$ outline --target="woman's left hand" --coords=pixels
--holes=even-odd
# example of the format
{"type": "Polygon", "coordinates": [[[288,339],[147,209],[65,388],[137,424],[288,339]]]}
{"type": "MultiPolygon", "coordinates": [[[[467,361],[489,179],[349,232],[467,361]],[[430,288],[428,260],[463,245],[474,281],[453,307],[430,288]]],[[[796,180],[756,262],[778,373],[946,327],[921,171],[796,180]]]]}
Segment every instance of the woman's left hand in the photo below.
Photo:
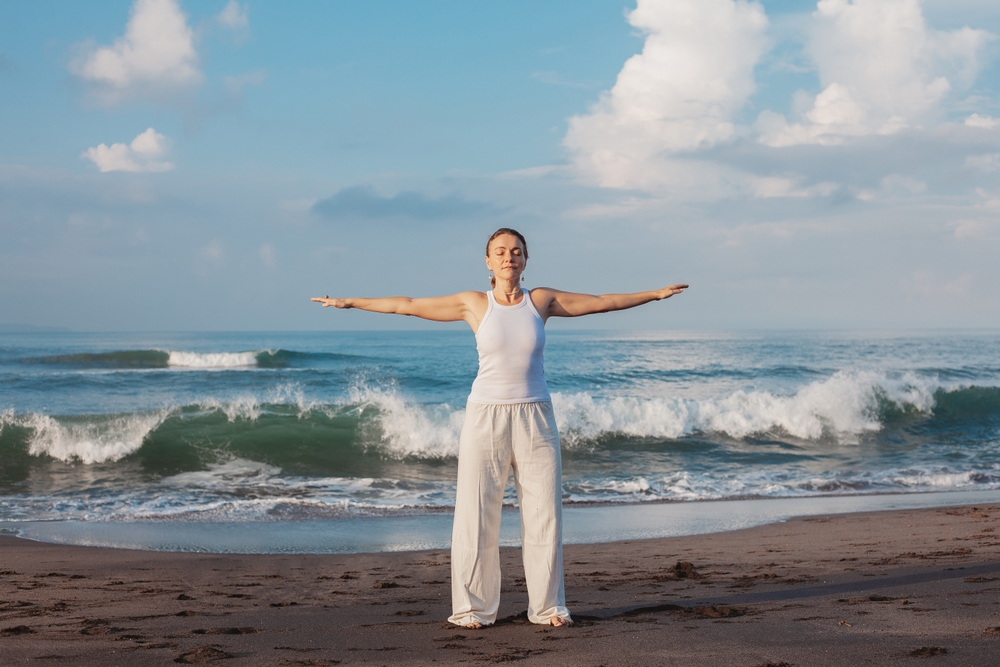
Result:
{"type": "Polygon", "coordinates": [[[324,297],[315,297],[311,298],[311,301],[323,304],[324,308],[328,307],[345,308],[350,308],[351,306],[347,304],[346,299],[336,298],[330,298],[328,295],[324,297]]]}
{"type": "Polygon", "coordinates": [[[658,299],[662,300],[681,293],[690,286],[687,284],[675,284],[658,290],[658,299]]]}

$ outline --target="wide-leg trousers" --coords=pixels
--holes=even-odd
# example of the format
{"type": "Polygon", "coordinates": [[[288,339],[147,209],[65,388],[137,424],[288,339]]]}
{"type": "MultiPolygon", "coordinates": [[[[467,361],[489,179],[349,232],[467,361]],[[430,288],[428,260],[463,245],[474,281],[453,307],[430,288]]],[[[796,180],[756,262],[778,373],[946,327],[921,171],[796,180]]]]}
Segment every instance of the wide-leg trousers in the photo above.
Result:
{"type": "Polygon", "coordinates": [[[460,441],[457,490],[451,557],[453,615],[448,620],[460,626],[476,622],[486,625],[495,623],[500,599],[499,533],[503,494],[512,468],[521,515],[521,535],[525,576],[529,599],[528,618],[533,623],[548,624],[552,617],[570,618],[565,602],[562,549],[560,443],[551,401],[530,403],[489,405],[469,402],[460,441]]]}

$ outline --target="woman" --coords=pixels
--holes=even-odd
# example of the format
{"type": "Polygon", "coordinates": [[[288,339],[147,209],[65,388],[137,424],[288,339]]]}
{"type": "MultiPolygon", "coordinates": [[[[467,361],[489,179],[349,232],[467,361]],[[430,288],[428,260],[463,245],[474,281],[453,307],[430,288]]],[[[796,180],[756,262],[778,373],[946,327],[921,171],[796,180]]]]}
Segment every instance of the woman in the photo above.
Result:
{"type": "Polygon", "coordinates": [[[522,276],[529,255],[524,237],[513,229],[500,228],[488,239],[485,258],[493,289],[489,292],[468,291],[449,296],[429,298],[388,297],[384,298],[312,298],[325,306],[413,316],[435,321],[466,321],[476,335],[480,371],[473,383],[460,440],[457,492],[452,544],[452,624],[478,629],[495,621],[500,597],[499,528],[503,494],[512,467],[521,515],[524,569],[529,598],[528,620],[560,627],[573,624],[564,597],[561,522],[561,464],[558,432],[543,372],[544,324],[549,317],[570,317],[626,309],[681,293],[689,285],[677,284],[654,291],[596,296],[561,291],[549,288],[521,289],[522,276]]]}

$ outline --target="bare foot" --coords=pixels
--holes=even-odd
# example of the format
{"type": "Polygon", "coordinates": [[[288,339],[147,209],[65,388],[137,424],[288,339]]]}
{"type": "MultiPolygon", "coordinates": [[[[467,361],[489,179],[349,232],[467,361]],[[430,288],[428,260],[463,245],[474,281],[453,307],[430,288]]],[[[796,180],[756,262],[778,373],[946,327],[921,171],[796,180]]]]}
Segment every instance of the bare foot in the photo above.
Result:
{"type": "Polygon", "coordinates": [[[475,622],[469,623],[462,626],[468,629],[482,629],[483,625],[479,622],[475,622]]]}
{"type": "Polygon", "coordinates": [[[574,625],[574,621],[570,618],[556,617],[552,617],[550,620],[551,625],[554,627],[566,627],[574,625]]]}

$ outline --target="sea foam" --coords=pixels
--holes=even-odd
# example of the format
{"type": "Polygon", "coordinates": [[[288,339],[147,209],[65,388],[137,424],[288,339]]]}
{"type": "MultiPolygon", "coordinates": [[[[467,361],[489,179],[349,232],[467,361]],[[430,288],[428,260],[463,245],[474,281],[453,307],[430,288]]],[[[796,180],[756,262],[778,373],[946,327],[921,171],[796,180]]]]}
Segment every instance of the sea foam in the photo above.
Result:
{"type": "Polygon", "coordinates": [[[409,400],[393,389],[382,389],[367,387],[354,387],[350,393],[350,402],[363,408],[373,406],[378,410],[378,430],[368,432],[366,436],[385,453],[395,458],[403,458],[411,456],[427,458],[457,457],[459,437],[464,419],[464,409],[455,409],[448,405],[422,406],[409,400]]]}
{"type": "Polygon", "coordinates": [[[205,369],[234,369],[258,366],[258,355],[263,352],[258,351],[242,352],[200,353],[183,351],[168,351],[168,366],[178,368],[205,369]]]}
{"type": "Polygon", "coordinates": [[[0,429],[7,425],[23,427],[31,431],[28,452],[36,456],[47,455],[66,462],[77,461],[87,464],[117,461],[140,448],[146,435],[156,429],[170,414],[170,409],[148,413],[57,418],[48,415],[35,413],[15,415],[12,411],[0,414],[0,429]]]}
{"type": "Polygon", "coordinates": [[[838,372],[829,378],[808,384],[791,395],[781,395],[762,390],[736,391],[724,397],[699,400],[670,397],[637,398],[627,397],[595,398],[586,393],[553,393],[553,401],[559,427],[565,441],[570,444],[588,441],[608,433],[675,439],[698,432],[723,434],[737,439],[756,434],[779,431],[800,439],[815,440],[829,435],[843,442],[855,442],[861,433],[882,429],[879,417],[879,399],[889,401],[899,408],[928,412],[933,408],[935,384],[909,377],[894,380],[875,372],[838,372]]]}

